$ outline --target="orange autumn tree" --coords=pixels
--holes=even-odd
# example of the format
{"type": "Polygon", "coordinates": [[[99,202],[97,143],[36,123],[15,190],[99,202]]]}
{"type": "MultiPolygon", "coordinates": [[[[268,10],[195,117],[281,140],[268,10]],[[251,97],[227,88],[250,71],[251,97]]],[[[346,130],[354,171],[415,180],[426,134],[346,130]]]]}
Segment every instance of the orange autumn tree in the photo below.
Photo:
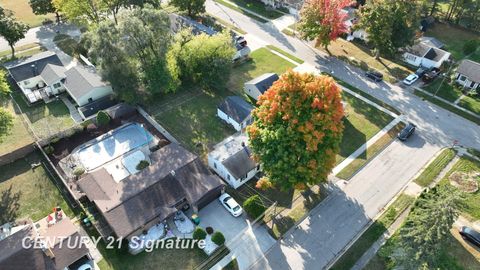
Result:
{"type": "Polygon", "coordinates": [[[253,110],[253,123],[247,127],[250,145],[255,159],[261,163],[264,173],[273,184],[285,190],[317,183],[324,181],[334,167],[336,154],[338,153],[343,131],[342,119],[344,115],[340,89],[332,78],[327,76],[316,76],[312,74],[302,74],[290,70],[281,76],[277,82],[259,98],[258,107],[253,110]]]}

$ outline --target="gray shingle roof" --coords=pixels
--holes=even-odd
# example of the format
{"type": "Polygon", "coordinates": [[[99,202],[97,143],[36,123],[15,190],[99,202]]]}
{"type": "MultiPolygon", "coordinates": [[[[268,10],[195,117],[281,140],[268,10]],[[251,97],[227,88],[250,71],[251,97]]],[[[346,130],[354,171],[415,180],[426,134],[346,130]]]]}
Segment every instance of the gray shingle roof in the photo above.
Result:
{"type": "Polygon", "coordinates": [[[428,46],[422,43],[418,43],[408,48],[408,52],[417,56],[422,57],[429,51],[431,47],[428,46]]]}
{"type": "Polygon", "coordinates": [[[59,66],[64,66],[59,58],[54,52],[46,51],[32,56],[25,59],[18,60],[5,65],[11,75],[16,82],[19,82],[39,75],[43,70],[47,64],[51,64],[59,66]]]}
{"type": "Polygon", "coordinates": [[[240,123],[244,121],[250,114],[253,109],[253,106],[247,102],[242,98],[238,96],[228,96],[218,107],[219,111],[220,110],[236,121],[238,123],[240,123]]]}
{"type": "Polygon", "coordinates": [[[266,73],[249,81],[244,84],[251,84],[256,86],[257,88],[262,94],[270,88],[273,84],[273,83],[279,79],[278,75],[274,73],[266,73]]]}
{"type": "Polygon", "coordinates": [[[474,81],[475,82],[480,82],[480,63],[475,62],[471,60],[463,60],[460,64],[457,70],[457,72],[465,76],[470,80],[474,81]]]}
{"type": "Polygon", "coordinates": [[[82,97],[94,88],[101,87],[108,85],[107,83],[103,82],[100,76],[94,72],[88,70],[82,66],[76,66],[71,68],[65,72],[66,77],[65,82],[65,86],[73,97],[78,98],[82,97]]]}
{"type": "Polygon", "coordinates": [[[236,179],[240,178],[246,175],[246,174],[257,166],[251,157],[251,150],[246,145],[245,147],[233,155],[222,162],[222,163],[236,179]]]}
{"type": "Polygon", "coordinates": [[[59,80],[66,77],[65,76],[66,69],[62,66],[51,64],[47,64],[40,74],[44,81],[47,85],[50,85],[59,80]]]}
{"type": "Polygon", "coordinates": [[[447,52],[444,51],[440,49],[433,47],[430,48],[430,49],[424,57],[425,58],[432,60],[437,62],[442,59],[447,52]]]}
{"type": "Polygon", "coordinates": [[[433,47],[440,48],[444,47],[444,43],[443,43],[439,40],[433,37],[428,37],[424,36],[419,38],[419,41],[429,46],[433,47]]]}

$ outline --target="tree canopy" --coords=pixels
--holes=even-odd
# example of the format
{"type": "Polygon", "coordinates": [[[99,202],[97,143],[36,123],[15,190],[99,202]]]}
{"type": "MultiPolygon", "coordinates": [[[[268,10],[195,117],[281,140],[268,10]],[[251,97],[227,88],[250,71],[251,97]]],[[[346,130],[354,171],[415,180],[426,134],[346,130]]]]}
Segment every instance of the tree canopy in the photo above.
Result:
{"type": "Polygon", "coordinates": [[[55,13],[56,17],[57,23],[60,22],[60,17],[58,11],[51,0],[29,0],[29,4],[32,9],[33,13],[37,15],[42,15],[50,13],[55,13]]]}
{"type": "Polygon", "coordinates": [[[14,16],[12,11],[4,9],[0,6],[0,34],[8,43],[10,47],[12,52],[11,57],[14,58],[15,54],[15,50],[14,46],[16,42],[25,37],[25,33],[28,31],[29,27],[24,23],[17,20],[14,16]]]}
{"type": "Polygon", "coordinates": [[[176,7],[181,11],[186,11],[189,17],[195,16],[201,13],[205,12],[205,0],[171,0],[171,4],[176,7]]]}
{"type": "Polygon", "coordinates": [[[259,98],[258,107],[252,111],[253,122],[247,129],[251,148],[254,154],[255,159],[259,161],[266,175],[273,184],[284,189],[289,189],[293,187],[304,187],[308,184],[313,184],[325,181],[334,166],[343,132],[343,107],[341,101],[341,92],[339,87],[331,77],[325,76],[317,76],[289,71],[280,77],[278,81],[259,98]]]}

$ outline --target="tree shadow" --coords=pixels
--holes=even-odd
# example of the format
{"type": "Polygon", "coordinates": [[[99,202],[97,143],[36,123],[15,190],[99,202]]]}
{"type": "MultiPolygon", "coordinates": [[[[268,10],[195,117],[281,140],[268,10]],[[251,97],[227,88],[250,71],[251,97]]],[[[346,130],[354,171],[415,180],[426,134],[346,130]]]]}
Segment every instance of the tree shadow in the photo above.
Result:
{"type": "MultiPolygon", "coordinates": [[[[367,141],[365,134],[355,127],[348,118],[344,118],[344,130],[342,140],[340,144],[340,150],[339,155],[346,159],[349,156],[367,141]]],[[[364,153],[361,155],[365,155],[364,153]]]]}
{"type": "Polygon", "coordinates": [[[21,193],[13,193],[12,190],[12,185],[10,185],[10,187],[2,192],[0,195],[0,224],[2,224],[13,221],[18,217],[18,211],[20,207],[19,201],[20,199],[21,193]]]}

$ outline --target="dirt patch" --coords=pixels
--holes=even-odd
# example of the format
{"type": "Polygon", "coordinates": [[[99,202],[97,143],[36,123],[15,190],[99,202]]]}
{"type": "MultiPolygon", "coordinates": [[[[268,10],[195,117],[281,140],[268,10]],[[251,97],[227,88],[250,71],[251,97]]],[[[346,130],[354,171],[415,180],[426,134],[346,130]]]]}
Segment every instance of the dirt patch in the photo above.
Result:
{"type": "Polygon", "coordinates": [[[464,173],[466,172],[453,172],[449,177],[450,183],[464,192],[471,193],[475,193],[478,189],[478,181],[480,178],[480,173],[478,172],[464,173]]]}

